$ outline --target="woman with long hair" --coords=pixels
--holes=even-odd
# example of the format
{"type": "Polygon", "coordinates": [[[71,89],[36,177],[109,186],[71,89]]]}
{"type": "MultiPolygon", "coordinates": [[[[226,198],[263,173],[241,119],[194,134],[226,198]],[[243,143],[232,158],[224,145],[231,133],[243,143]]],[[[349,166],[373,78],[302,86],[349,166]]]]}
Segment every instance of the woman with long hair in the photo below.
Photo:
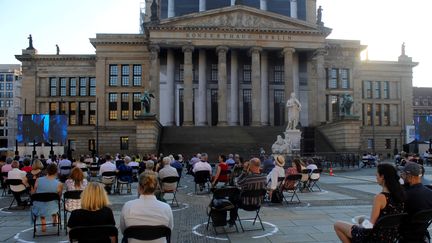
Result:
{"type": "MultiPolygon", "coordinates": [[[[382,191],[375,196],[370,217],[370,222],[374,224],[382,217],[387,215],[403,213],[404,211],[404,205],[405,197],[403,189],[399,181],[399,177],[396,169],[393,165],[385,163],[377,165],[376,181],[382,187],[382,191]]],[[[334,229],[338,237],[343,243],[354,242],[363,242],[368,240],[375,242],[389,242],[387,239],[393,234],[397,233],[398,229],[393,229],[383,230],[379,232],[372,231],[371,229],[364,228],[358,225],[354,225],[343,221],[339,221],[334,224],[334,229]]]]}
{"type": "MultiPolygon", "coordinates": [[[[65,181],[66,191],[69,191],[84,190],[87,185],[87,178],[86,180],[84,174],[82,171],[79,167],[74,167],[71,172],[71,173],[69,177],[70,178],[65,181]]],[[[81,200],[79,199],[67,199],[65,203],[66,209],[69,211],[73,211],[73,210],[81,208],[81,200]]]]}

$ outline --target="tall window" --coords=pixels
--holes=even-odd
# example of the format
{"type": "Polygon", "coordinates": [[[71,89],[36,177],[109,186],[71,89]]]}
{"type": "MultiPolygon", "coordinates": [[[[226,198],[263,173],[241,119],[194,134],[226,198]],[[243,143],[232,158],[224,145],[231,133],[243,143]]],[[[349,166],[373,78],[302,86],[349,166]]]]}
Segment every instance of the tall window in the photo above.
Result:
{"type": "Polygon", "coordinates": [[[339,97],[336,95],[330,95],[329,97],[330,101],[329,99],[332,109],[332,119],[335,120],[339,117],[340,113],[339,108],[340,108],[339,103],[339,97]]]}
{"type": "Polygon", "coordinates": [[[118,84],[118,66],[116,65],[109,65],[109,86],[117,86],[118,84]]]}
{"type": "Polygon", "coordinates": [[[60,78],[60,96],[66,96],[66,88],[67,82],[66,78],[60,78]]]}
{"type": "Polygon", "coordinates": [[[50,96],[57,96],[57,79],[55,78],[50,78],[50,96]]]}
{"type": "Polygon", "coordinates": [[[70,96],[76,96],[77,85],[76,78],[70,78],[69,83],[69,90],[70,96]]]}
{"type": "Polygon", "coordinates": [[[367,145],[368,149],[370,149],[374,148],[374,139],[368,139],[367,141],[367,145]]]}
{"type": "Polygon", "coordinates": [[[68,103],[64,102],[60,102],[59,104],[60,104],[59,114],[63,115],[66,114],[66,104],[68,103]]]}
{"type": "Polygon", "coordinates": [[[374,98],[376,99],[380,99],[381,97],[381,85],[380,81],[376,81],[375,83],[374,81],[374,98]]]}
{"type": "Polygon", "coordinates": [[[371,126],[372,124],[372,104],[363,104],[364,108],[363,109],[364,112],[363,117],[363,122],[365,126],[371,126]]]}
{"type": "Polygon", "coordinates": [[[375,110],[374,125],[377,126],[381,126],[382,124],[381,108],[381,104],[376,104],[375,106],[375,110]]]}
{"type": "Polygon", "coordinates": [[[246,126],[250,126],[252,121],[252,105],[251,101],[252,99],[251,90],[249,89],[243,89],[243,125],[246,126]]]}
{"type": "Polygon", "coordinates": [[[384,99],[388,99],[390,98],[389,85],[389,81],[384,81],[383,84],[383,97],[384,99]]]}
{"type": "Polygon", "coordinates": [[[274,83],[283,83],[284,81],[284,67],[280,65],[276,65],[278,66],[274,66],[274,83]]]}
{"type": "Polygon", "coordinates": [[[92,96],[96,96],[96,79],[95,77],[91,77],[89,83],[90,84],[89,91],[89,95],[92,96]]]}
{"type": "MultiPolygon", "coordinates": [[[[6,90],[10,90],[9,91],[13,90],[13,83],[8,82],[7,84],[6,82],[6,90]]],[[[3,82],[2,85],[4,84],[3,82]]]]}
{"type": "Polygon", "coordinates": [[[77,106],[76,102],[70,102],[69,105],[69,124],[72,125],[76,125],[77,123],[76,116],[77,106]]]}
{"type": "Polygon", "coordinates": [[[51,115],[55,115],[57,110],[57,103],[55,102],[50,102],[49,105],[49,114],[51,115]]]}
{"type": "Polygon", "coordinates": [[[340,74],[341,88],[344,89],[348,89],[350,88],[349,75],[349,69],[342,69],[340,70],[340,74]]]}
{"type": "Polygon", "coordinates": [[[211,81],[217,81],[218,79],[218,65],[216,64],[211,64],[211,81]]]}
{"type": "Polygon", "coordinates": [[[87,123],[86,114],[87,106],[87,102],[79,102],[78,120],[78,124],[81,125],[85,124],[87,123]]]}
{"type": "Polygon", "coordinates": [[[383,112],[383,125],[385,126],[389,126],[390,124],[390,105],[388,104],[384,104],[383,107],[384,111],[383,112]]]}
{"type": "Polygon", "coordinates": [[[251,82],[251,65],[243,65],[243,82],[249,82],[247,83],[251,82]]]}
{"type": "Polygon", "coordinates": [[[129,118],[129,94],[127,93],[122,93],[121,96],[121,119],[124,120],[128,120],[129,118]]]}
{"type": "Polygon", "coordinates": [[[121,68],[122,68],[122,72],[121,76],[122,80],[121,79],[122,86],[129,86],[129,72],[130,74],[129,69],[129,65],[122,65],[121,68]]]}
{"type": "Polygon", "coordinates": [[[338,69],[333,68],[331,69],[327,69],[327,76],[328,80],[327,84],[329,89],[336,89],[337,87],[337,79],[338,69]]]}
{"type": "Polygon", "coordinates": [[[274,126],[280,126],[285,124],[285,94],[284,90],[274,90],[274,126]]]}
{"type": "Polygon", "coordinates": [[[87,79],[85,78],[80,78],[80,88],[79,90],[80,96],[87,96],[87,79]]]}
{"type": "Polygon", "coordinates": [[[89,102],[90,109],[89,110],[89,124],[91,125],[95,125],[96,123],[96,102],[89,102]]]}
{"type": "Polygon", "coordinates": [[[133,86],[141,86],[142,82],[142,66],[140,65],[133,65],[133,86]]]}
{"type": "Polygon", "coordinates": [[[128,137],[120,137],[120,150],[128,150],[129,142],[129,141],[128,137]]]}
{"type": "Polygon", "coordinates": [[[183,81],[184,79],[184,66],[183,64],[179,64],[176,69],[175,75],[176,77],[175,76],[176,81],[183,81]]]}
{"type": "Polygon", "coordinates": [[[367,99],[371,99],[372,97],[372,82],[370,81],[363,81],[363,98],[367,99]]]}
{"type": "Polygon", "coordinates": [[[139,93],[133,93],[133,117],[135,120],[137,116],[140,115],[141,111],[141,104],[140,100],[141,98],[141,94],[139,93]]]}
{"type": "Polygon", "coordinates": [[[109,120],[116,120],[118,119],[117,104],[118,97],[117,93],[109,93],[109,120]]]}
{"type": "Polygon", "coordinates": [[[385,149],[391,149],[391,139],[385,139],[385,149]]]}

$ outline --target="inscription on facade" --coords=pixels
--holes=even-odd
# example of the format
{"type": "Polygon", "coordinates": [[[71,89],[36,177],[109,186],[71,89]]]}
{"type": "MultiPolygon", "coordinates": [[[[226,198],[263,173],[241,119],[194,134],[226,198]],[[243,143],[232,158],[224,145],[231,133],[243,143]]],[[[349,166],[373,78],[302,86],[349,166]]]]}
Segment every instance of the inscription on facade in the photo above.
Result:
{"type": "Polygon", "coordinates": [[[228,33],[209,33],[191,32],[187,32],[186,34],[186,38],[195,39],[221,39],[242,40],[267,40],[272,41],[270,40],[281,41],[289,41],[293,38],[289,35],[266,34],[250,34],[228,33]]]}

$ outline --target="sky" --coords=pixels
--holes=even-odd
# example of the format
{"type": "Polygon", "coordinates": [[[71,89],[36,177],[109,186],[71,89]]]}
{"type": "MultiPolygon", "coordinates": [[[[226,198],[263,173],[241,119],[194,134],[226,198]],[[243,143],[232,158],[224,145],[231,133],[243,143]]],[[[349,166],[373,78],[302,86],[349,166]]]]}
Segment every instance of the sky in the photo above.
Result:
{"type": "MultiPolygon", "coordinates": [[[[0,0],[0,28],[2,35],[0,39],[0,64],[19,64],[14,55],[21,54],[21,50],[28,47],[28,35],[33,34],[33,44],[40,54],[56,54],[55,44],[59,44],[60,54],[94,54],[94,49],[90,43],[88,38],[94,38],[97,33],[139,33],[139,11],[141,0],[0,0]]],[[[430,38],[426,38],[430,29],[432,5],[432,0],[317,0],[317,8],[320,4],[323,8],[322,19],[326,26],[333,29],[331,35],[327,38],[336,39],[360,40],[362,45],[368,45],[368,54],[369,60],[389,61],[396,61],[401,52],[401,44],[405,42],[407,55],[413,58],[413,62],[419,62],[418,66],[413,69],[413,85],[419,87],[432,87],[432,80],[428,74],[428,68],[432,68],[432,52],[429,48],[430,38]]]]}

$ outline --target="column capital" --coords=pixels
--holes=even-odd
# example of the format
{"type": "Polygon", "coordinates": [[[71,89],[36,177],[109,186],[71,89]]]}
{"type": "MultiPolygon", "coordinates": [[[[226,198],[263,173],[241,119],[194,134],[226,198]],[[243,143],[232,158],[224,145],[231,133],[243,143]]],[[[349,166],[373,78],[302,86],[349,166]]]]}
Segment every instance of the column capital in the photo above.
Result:
{"type": "Polygon", "coordinates": [[[319,48],[315,50],[313,54],[313,57],[322,56],[327,55],[328,53],[327,49],[325,48],[319,48]]]}
{"type": "Polygon", "coordinates": [[[258,54],[262,52],[264,50],[262,49],[264,48],[260,47],[254,46],[256,47],[251,47],[249,50],[249,55],[256,53],[258,53],[258,54]]]}
{"type": "Polygon", "coordinates": [[[295,48],[291,47],[285,47],[284,49],[283,47],[282,54],[286,54],[284,53],[289,52],[294,53],[295,52],[295,48]]]}
{"type": "Polygon", "coordinates": [[[190,45],[186,45],[182,47],[182,51],[185,52],[193,52],[194,50],[194,46],[190,45]]]}
{"type": "Polygon", "coordinates": [[[218,46],[216,47],[216,51],[217,53],[224,52],[226,52],[224,53],[228,52],[229,48],[228,46],[218,46]]]}

